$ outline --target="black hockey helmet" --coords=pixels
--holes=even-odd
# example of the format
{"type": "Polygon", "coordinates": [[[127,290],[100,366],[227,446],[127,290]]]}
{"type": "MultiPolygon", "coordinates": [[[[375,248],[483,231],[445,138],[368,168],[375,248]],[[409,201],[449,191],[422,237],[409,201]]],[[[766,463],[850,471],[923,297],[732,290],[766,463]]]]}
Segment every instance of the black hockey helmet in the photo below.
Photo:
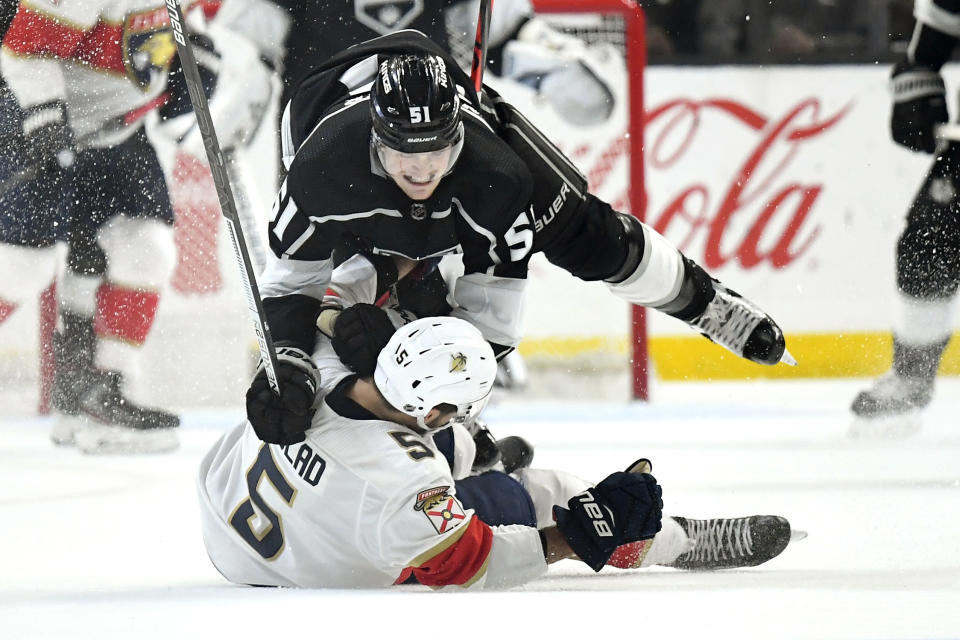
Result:
{"type": "Polygon", "coordinates": [[[437,56],[404,54],[390,56],[381,62],[376,80],[371,90],[370,101],[374,135],[378,142],[391,149],[405,153],[422,153],[456,145],[464,137],[460,111],[460,98],[457,87],[447,70],[443,59],[437,56]]]}

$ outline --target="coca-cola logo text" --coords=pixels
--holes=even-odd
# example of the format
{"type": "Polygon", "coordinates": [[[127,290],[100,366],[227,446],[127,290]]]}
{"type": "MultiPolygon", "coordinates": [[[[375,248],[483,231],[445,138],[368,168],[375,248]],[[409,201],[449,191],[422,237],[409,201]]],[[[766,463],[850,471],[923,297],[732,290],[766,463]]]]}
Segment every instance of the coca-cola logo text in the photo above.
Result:
{"type": "MultiPolygon", "coordinates": [[[[783,269],[809,251],[821,231],[811,215],[824,188],[822,182],[807,180],[788,170],[806,144],[828,132],[850,111],[852,103],[825,117],[818,98],[805,98],[778,116],[769,117],[733,99],[713,98],[698,100],[678,98],[654,107],[646,113],[645,139],[646,191],[657,205],[643,213],[645,221],[710,270],[720,268],[735,259],[747,270],[766,262],[774,269],[783,269]],[[659,175],[669,171],[683,172],[685,185],[665,195],[659,175]],[[747,153],[734,156],[730,147],[744,148],[743,135],[750,136],[747,153]],[[690,251],[697,240],[702,240],[703,254],[695,257],[690,251]]],[[[624,140],[618,139],[589,167],[587,175],[592,188],[602,183],[628,148],[624,140]]],[[[617,209],[630,209],[625,194],[610,202],[617,209]]],[[[575,160],[585,151],[576,147],[569,150],[575,160]]]]}
{"type": "MultiPolygon", "coordinates": [[[[659,212],[648,212],[648,222],[661,233],[673,239],[682,250],[699,234],[706,234],[703,263],[707,269],[719,268],[736,258],[744,268],[751,268],[766,260],[775,269],[786,267],[810,249],[821,228],[809,221],[810,214],[823,188],[823,184],[779,180],[804,144],[826,132],[847,114],[850,104],[828,117],[822,117],[819,99],[806,98],[773,120],[733,100],[713,99],[699,101],[677,99],[654,108],[647,114],[646,143],[648,170],[664,170],[681,163],[701,128],[702,115],[705,110],[718,110],[757,134],[753,149],[732,174],[724,192],[716,199],[704,182],[696,181],[672,196],[659,212]],[[738,238],[728,238],[736,217],[751,216],[735,227],[746,231],[738,238]]],[[[717,171],[724,171],[726,166],[734,166],[735,158],[723,158],[723,148],[717,148],[717,171]]],[[[723,131],[718,140],[739,134],[732,129],[723,131]]]]}

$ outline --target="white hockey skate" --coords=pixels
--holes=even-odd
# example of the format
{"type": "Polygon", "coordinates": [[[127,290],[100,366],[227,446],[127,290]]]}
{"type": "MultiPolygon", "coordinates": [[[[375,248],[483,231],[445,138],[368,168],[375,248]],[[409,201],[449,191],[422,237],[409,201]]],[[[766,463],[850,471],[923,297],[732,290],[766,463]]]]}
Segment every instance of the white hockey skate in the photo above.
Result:
{"type": "Polygon", "coordinates": [[[179,419],[176,415],[160,410],[140,407],[124,396],[121,390],[122,376],[114,371],[99,372],[99,380],[88,388],[80,399],[79,408],[82,420],[73,435],[74,443],[84,453],[132,454],[169,452],[179,447],[178,433],[179,419]]]}
{"type": "Polygon", "coordinates": [[[848,434],[856,438],[895,438],[909,436],[919,431],[922,425],[922,412],[931,400],[934,387],[934,378],[918,378],[901,376],[891,371],[876,380],[872,387],[858,394],[851,405],[851,411],[855,415],[848,434]]]}

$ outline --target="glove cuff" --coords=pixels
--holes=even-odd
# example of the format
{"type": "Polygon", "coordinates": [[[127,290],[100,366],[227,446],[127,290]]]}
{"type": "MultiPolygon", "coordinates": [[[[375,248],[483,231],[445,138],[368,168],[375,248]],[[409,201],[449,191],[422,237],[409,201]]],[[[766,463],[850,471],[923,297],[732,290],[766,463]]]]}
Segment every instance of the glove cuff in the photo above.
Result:
{"type": "Polygon", "coordinates": [[[914,65],[904,62],[895,66],[890,82],[890,89],[895,103],[912,101],[925,96],[945,95],[945,88],[943,79],[939,73],[927,67],[914,65]]]}
{"type": "Polygon", "coordinates": [[[342,307],[337,304],[324,304],[317,318],[316,325],[319,331],[329,338],[333,339],[334,333],[334,325],[338,316],[342,311],[342,307]]]}
{"type": "Polygon", "coordinates": [[[53,125],[60,124],[66,127],[67,119],[67,112],[65,103],[60,100],[55,100],[35,105],[24,109],[24,117],[22,122],[23,134],[28,137],[39,129],[53,125]]]}
{"type": "MultiPolygon", "coordinates": [[[[288,346],[278,346],[276,352],[278,363],[283,362],[293,365],[307,373],[310,379],[315,400],[319,389],[320,379],[320,373],[311,356],[304,351],[296,347],[288,346]]],[[[260,368],[263,369],[262,362],[260,368]]]]}
{"type": "Polygon", "coordinates": [[[615,543],[606,549],[600,548],[594,543],[591,535],[582,528],[580,520],[568,509],[558,506],[553,506],[553,515],[557,528],[563,536],[569,546],[583,562],[592,568],[595,572],[599,572],[604,566],[616,548],[615,543]]]}

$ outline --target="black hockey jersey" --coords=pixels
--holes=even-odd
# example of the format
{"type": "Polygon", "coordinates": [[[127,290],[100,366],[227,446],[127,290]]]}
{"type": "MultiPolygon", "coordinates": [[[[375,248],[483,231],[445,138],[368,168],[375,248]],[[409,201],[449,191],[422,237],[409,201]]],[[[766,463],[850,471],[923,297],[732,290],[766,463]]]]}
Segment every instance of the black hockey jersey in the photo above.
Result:
{"type": "Polygon", "coordinates": [[[453,171],[443,179],[429,200],[412,201],[381,169],[371,148],[371,120],[368,94],[347,98],[329,109],[298,151],[288,173],[279,204],[281,214],[270,225],[270,244],[277,257],[298,260],[327,260],[337,243],[360,237],[364,248],[381,255],[400,255],[417,261],[450,253],[463,253],[467,272],[481,272],[500,276],[524,278],[529,247],[506,239],[508,235],[528,227],[526,207],[530,197],[532,180],[526,167],[472,107],[463,108],[465,144],[453,171]]]}
{"type": "MultiPolygon", "coordinates": [[[[526,272],[534,235],[528,209],[534,183],[528,168],[469,103],[461,103],[465,139],[458,162],[428,199],[414,202],[383,171],[371,146],[372,124],[368,93],[349,94],[322,76],[323,70],[300,86],[284,117],[283,144],[297,147],[277,200],[268,230],[272,254],[261,289],[274,338],[312,348],[314,312],[325,294],[333,268],[333,251],[342,246],[376,255],[423,260],[454,253],[462,254],[465,271],[454,287],[455,310],[451,313],[472,322],[493,344],[511,347],[518,343],[526,272]],[[329,107],[319,107],[332,97],[339,95],[329,107]]],[[[407,46],[411,37],[428,50],[435,49],[435,45],[408,31],[366,43],[374,47],[407,46]]],[[[337,71],[339,57],[328,63],[337,71]]],[[[457,69],[458,83],[467,78],[457,69]]]]}
{"type": "Polygon", "coordinates": [[[915,0],[914,13],[918,21],[956,38],[960,38],[960,0],[915,0]]]}

